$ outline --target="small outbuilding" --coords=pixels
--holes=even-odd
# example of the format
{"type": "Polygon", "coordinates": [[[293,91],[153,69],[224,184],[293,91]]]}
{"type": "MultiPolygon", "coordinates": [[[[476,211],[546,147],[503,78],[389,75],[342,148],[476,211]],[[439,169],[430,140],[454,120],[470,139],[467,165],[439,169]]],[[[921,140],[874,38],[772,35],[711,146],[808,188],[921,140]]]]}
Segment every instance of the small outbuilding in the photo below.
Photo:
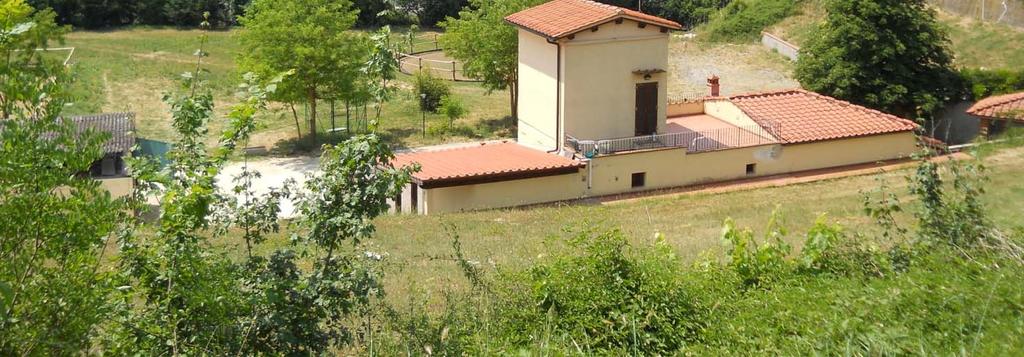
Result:
{"type": "Polygon", "coordinates": [[[127,173],[124,157],[131,152],[136,143],[136,139],[134,123],[134,113],[105,113],[70,117],[66,118],[74,123],[77,133],[81,134],[90,131],[109,134],[109,139],[102,144],[103,156],[92,164],[87,174],[91,177],[100,181],[102,186],[109,191],[115,197],[119,197],[129,194],[133,186],[133,180],[127,173]]]}
{"type": "Polygon", "coordinates": [[[395,203],[398,211],[425,214],[519,206],[663,189],[744,178],[782,174],[905,158],[917,150],[916,123],[905,119],[801,89],[781,90],[721,97],[719,77],[709,78],[709,95],[701,99],[674,103],[667,101],[669,32],[680,29],[679,23],[626,9],[587,0],[554,0],[505,17],[518,31],[519,90],[517,141],[398,154],[396,166],[420,164],[422,169],[395,203]]]}
{"type": "Polygon", "coordinates": [[[968,109],[967,113],[979,118],[979,136],[986,137],[994,131],[998,131],[1004,129],[1009,126],[1024,124],[1024,92],[1008,94],[988,97],[977,102],[968,109]]]}

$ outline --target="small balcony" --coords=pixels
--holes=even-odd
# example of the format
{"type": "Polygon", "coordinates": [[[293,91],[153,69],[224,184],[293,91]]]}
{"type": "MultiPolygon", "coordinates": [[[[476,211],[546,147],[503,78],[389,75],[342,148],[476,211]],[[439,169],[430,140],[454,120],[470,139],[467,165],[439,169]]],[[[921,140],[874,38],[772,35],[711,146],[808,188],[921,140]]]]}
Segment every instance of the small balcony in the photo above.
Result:
{"type": "Polygon", "coordinates": [[[736,126],[706,114],[699,114],[667,118],[667,133],[611,139],[582,139],[567,135],[565,146],[588,158],[599,156],[642,150],[664,149],[685,147],[688,153],[697,153],[744,147],[774,144],[779,142],[776,136],[781,129],[778,123],[770,123],[766,125],[736,126]]]}

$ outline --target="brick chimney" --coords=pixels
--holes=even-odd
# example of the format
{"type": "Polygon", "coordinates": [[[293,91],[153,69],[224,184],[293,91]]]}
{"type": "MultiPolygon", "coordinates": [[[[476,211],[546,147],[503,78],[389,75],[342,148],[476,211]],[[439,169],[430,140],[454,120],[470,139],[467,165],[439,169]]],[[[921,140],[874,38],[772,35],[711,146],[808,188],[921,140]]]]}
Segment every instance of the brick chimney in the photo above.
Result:
{"type": "Polygon", "coordinates": [[[720,78],[716,75],[711,75],[707,80],[708,84],[707,84],[710,89],[710,96],[715,97],[720,96],[720,85],[719,80],[720,78]]]}

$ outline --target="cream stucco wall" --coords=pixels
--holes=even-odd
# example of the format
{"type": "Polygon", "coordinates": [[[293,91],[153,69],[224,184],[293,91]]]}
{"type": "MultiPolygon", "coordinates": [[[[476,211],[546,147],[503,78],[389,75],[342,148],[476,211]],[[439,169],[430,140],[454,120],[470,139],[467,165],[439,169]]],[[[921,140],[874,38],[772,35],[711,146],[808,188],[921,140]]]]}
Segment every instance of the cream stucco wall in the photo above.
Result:
{"type": "Polygon", "coordinates": [[[586,30],[575,35],[573,39],[561,39],[563,60],[563,92],[562,113],[565,133],[581,139],[602,139],[634,136],[635,127],[635,99],[636,83],[658,82],[658,132],[665,132],[668,77],[665,73],[653,74],[651,79],[647,80],[632,72],[638,70],[667,69],[669,34],[661,32],[657,26],[638,27],[637,22],[626,20],[619,24],[612,22],[600,25],[597,32],[586,30]]]}
{"type": "Polygon", "coordinates": [[[678,102],[668,103],[666,116],[671,117],[686,115],[699,114],[704,113],[704,103],[700,101],[684,101],[682,102],[678,102]]]}
{"type": "Polygon", "coordinates": [[[584,178],[580,173],[569,174],[526,179],[420,190],[424,194],[422,214],[434,214],[504,207],[510,207],[575,199],[583,197],[585,185],[584,178]]]}
{"type": "Polygon", "coordinates": [[[694,154],[687,154],[685,148],[649,151],[626,154],[598,157],[592,160],[591,188],[588,192],[588,196],[598,196],[681,186],[732,179],[744,176],[746,164],[754,162],[754,151],[767,149],[763,147],[752,147],[694,154]],[[645,186],[636,188],[631,187],[631,174],[645,172],[645,186]]]}
{"type": "Polygon", "coordinates": [[[816,142],[803,144],[784,145],[777,159],[760,161],[758,174],[762,174],[761,169],[765,169],[764,174],[776,174],[856,164],[874,162],[907,157],[917,151],[917,140],[912,132],[901,132],[901,133],[878,135],[854,138],[816,142]]]}
{"type": "Polygon", "coordinates": [[[708,114],[735,126],[747,128],[759,126],[759,125],[731,101],[723,99],[712,99],[704,102],[704,112],[708,114]]]}
{"type": "Polygon", "coordinates": [[[755,176],[763,176],[881,161],[906,157],[916,151],[916,140],[911,132],[792,145],[768,145],[689,154],[683,149],[657,150],[599,157],[592,159],[591,189],[587,191],[588,196],[596,196],[654,189],[675,187],[747,177],[746,164],[755,164],[755,176]],[[646,185],[641,188],[631,188],[631,173],[646,172],[646,185]]]}
{"type": "Polygon", "coordinates": [[[519,53],[518,66],[519,85],[518,112],[518,126],[517,141],[521,144],[541,150],[553,150],[557,142],[556,124],[557,92],[556,86],[557,80],[557,45],[549,43],[545,38],[520,28],[518,32],[519,53]]]}

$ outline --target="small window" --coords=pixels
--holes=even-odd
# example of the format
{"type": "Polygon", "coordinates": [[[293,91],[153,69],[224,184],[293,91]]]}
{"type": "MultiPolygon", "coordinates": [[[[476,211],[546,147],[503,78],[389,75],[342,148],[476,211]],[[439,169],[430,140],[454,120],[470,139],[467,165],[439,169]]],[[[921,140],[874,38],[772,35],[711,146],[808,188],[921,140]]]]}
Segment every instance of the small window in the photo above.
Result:
{"type": "Polygon", "coordinates": [[[640,172],[638,173],[633,173],[631,176],[631,187],[635,188],[644,187],[645,185],[645,174],[644,172],[640,172]]]}
{"type": "Polygon", "coordinates": [[[746,175],[755,175],[756,173],[756,164],[751,163],[746,165],[746,175]]]}

